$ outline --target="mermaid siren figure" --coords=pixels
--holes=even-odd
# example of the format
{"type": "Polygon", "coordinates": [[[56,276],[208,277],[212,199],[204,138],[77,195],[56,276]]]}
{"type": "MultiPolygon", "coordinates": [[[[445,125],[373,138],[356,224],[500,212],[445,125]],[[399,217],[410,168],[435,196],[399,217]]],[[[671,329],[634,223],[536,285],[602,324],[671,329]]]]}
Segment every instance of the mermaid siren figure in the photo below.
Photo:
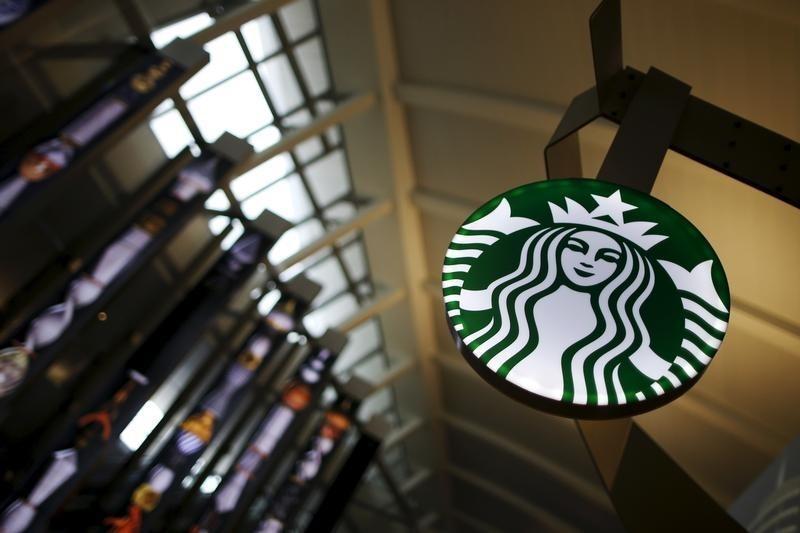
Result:
{"type": "MultiPolygon", "coordinates": [[[[729,299],[726,280],[716,257],[680,255],[680,264],[669,260],[681,244],[664,242],[681,236],[650,233],[659,229],[659,223],[643,219],[625,222],[626,214],[640,207],[624,201],[619,187],[593,180],[558,180],[573,183],[586,181],[590,191],[561,197],[543,201],[535,219],[520,215],[529,213],[518,192],[537,183],[513,190],[478,210],[456,233],[446,254],[443,275],[444,302],[457,344],[468,352],[471,364],[493,372],[499,378],[546,400],[582,406],[616,406],[636,403],[679,389],[699,375],[713,356],[727,327],[729,299]]],[[[654,205],[641,205],[640,217],[663,207],[699,238],[699,232],[675,212],[653,199],[623,188],[636,201],[640,196],[654,205]]],[[[667,218],[664,223],[671,231],[675,221],[667,218]]]]}

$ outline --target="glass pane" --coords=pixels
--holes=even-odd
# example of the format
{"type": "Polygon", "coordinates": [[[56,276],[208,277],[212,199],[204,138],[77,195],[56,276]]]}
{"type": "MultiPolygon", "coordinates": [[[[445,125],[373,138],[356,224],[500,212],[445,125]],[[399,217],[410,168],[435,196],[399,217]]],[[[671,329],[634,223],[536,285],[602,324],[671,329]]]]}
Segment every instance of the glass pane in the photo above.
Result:
{"type": "Polygon", "coordinates": [[[391,392],[389,388],[387,388],[370,395],[361,405],[359,413],[366,413],[362,416],[369,417],[382,413],[389,409],[393,405],[391,392]]]}
{"type": "Polygon", "coordinates": [[[271,146],[280,140],[281,136],[280,130],[274,126],[267,126],[267,127],[251,135],[247,140],[253,147],[255,151],[261,151],[271,146]]]}
{"type": "Polygon", "coordinates": [[[328,99],[321,99],[316,101],[315,108],[318,114],[323,114],[333,109],[335,106],[334,102],[328,99]]]}
{"type": "Polygon", "coordinates": [[[349,245],[342,250],[341,256],[350,274],[352,279],[357,280],[364,278],[367,274],[367,264],[364,246],[360,241],[354,243],[349,245]]]}
{"type": "Polygon", "coordinates": [[[303,108],[289,115],[282,119],[282,125],[287,128],[297,128],[302,127],[310,123],[313,118],[312,114],[308,108],[303,108]]]}
{"type": "Polygon", "coordinates": [[[313,137],[306,140],[296,146],[294,150],[295,155],[301,163],[305,163],[324,153],[324,145],[319,137],[313,137]]]}
{"type": "Polygon", "coordinates": [[[334,368],[334,372],[339,372],[349,367],[370,352],[375,350],[379,347],[381,338],[378,322],[373,319],[354,329],[348,335],[348,342],[341,354],[334,368]]]}
{"type": "Polygon", "coordinates": [[[291,222],[297,222],[310,216],[313,212],[313,207],[298,175],[293,175],[278,182],[242,202],[241,206],[244,213],[248,218],[253,219],[257,217],[263,209],[267,209],[291,222]]]}
{"type": "Polygon", "coordinates": [[[209,229],[214,235],[218,235],[223,232],[230,222],[230,218],[220,215],[213,218],[209,221],[209,229]]]}
{"type": "Polygon", "coordinates": [[[243,52],[233,32],[229,32],[205,44],[204,48],[210,55],[210,62],[180,88],[180,93],[183,97],[188,99],[214,84],[243,70],[247,67],[247,62],[243,52]]]}
{"type": "Polygon", "coordinates": [[[325,233],[321,223],[316,219],[312,219],[289,230],[282,236],[268,254],[268,258],[271,263],[275,264],[287,258],[315,239],[319,238],[325,233]]]}
{"type": "Polygon", "coordinates": [[[303,101],[303,99],[298,82],[293,74],[286,55],[283,54],[259,65],[258,70],[267,88],[270,97],[275,107],[277,113],[282,115],[299,106],[303,101]]]}
{"type": "Polygon", "coordinates": [[[172,99],[165,99],[152,111],[152,116],[159,115],[173,108],[174,107],[174,103],[172,99]]]}
{"type": "Polygon", "coordinates": [[[331,255],[331,247],[325,247],[315,252],[301,261],[294,264],[279,274],[279,280],[286,281],[303,272],[311,265],[313,265],[331,255]]]}
{"type": "Polygon", "coordinates": [[[281,44],[276,32],[271,18],[267,16],[263,16],[243,24],[241,29],[245,42],[253,57],[254,61],[259,61],[281,49],[281,44]]]}
{"type": "Polygon", "coordinates": [[[320,37],[315,38],[300,45],[296,48],[295,53],[300,69],[306,83],[307,88],[312,96],[317,96],[327,91],[330,86],[326,64],[325,55],[320,37]]]}
{"type": "Polygon", "coordinates": [[[326,206],[338,199],[350,190],[344,150],[339,149],[306,167],[305,175],[310,188],[319,205],[326,206]]]}
{"type": "Polygon", "coordinates": [[[347,287],[347,280],[337,260],[333,256],[306,270],[305,274],[312,280],[320,284],[322,289],[317,297],[317,302],[323,302],[346,289],[347,287]]]}
{"type": "Polygon", "coordinates": [[[359,365],[358,366],[357,374],[368,379],[376,381],[386,372],[386,364],[383,357],[377,356],[368,359],[359,365]]]}
{"type": "Polygon", "coordinates": [[[341,129],[339,126],[335,126],[328,129],[325,133],[326,138],[331,145],[339,145],[342,141],[341,129]]]}
{"type": "Polygon", "coordinates": [[[228,250],[241,236],[244,232],[244,227],[241,222],[237,219],[233,219],[231,223],[232,227],[231,231],[223,240],[220,247],[224,250],[228,250]]]}
{"type": "Polygon", "coordinates": [[[294,168],[291,157],[287,153],[283,153],[270,159],[238,177],[231,182],[231,189],[234,195],[238,200],[242,200],[262,189],[278,179],[288,175],[294,168]]]}
{"type": "Polygon", "coordinates": [[[204,138],[209,142],[216,140],[224,131],[228,131],[234,135],[243,137],[272,121],[272,116],[258,87],[252,72],[245,72],[199,96],[189,101],[188,106],[204,138]]]}
{"type": "Polygon", "coordinates": [[[262,297],[258,304],[258,310],[261,315],[266,316],[279,300],[281,296],[280,290],[274,289],[262,297]]]}
{"type": "Polygon", "coordinates": [[[156,30],[151,33],[151,38],[154,45],[158,48],[162,48],[178,37],[184,38],[188,37],[213,24],[214,20],[211,16],[206,13],[201,13],[160,29],[156,30]]]}
{"type": "MultiPolygon", "coordinates": [[[[337,145],[342,141],[340,126],[333,126],[326,131],[325,136],[328,141],[331,145],[337,145]]],[[[328,112],[334,108],[335,104],[329,100],[318,100],[315,105],[316,110],[318,114],[323,114],[328,112]]]]}
{"type": "Polygon", "coordinates": [[[150,128],[159,142],[166,155],[171,158],[175,156],[184,148],[194,141],[189,130],[178,111],[174,109],[154,118],[150,122],[150,128]]]}
{"type": "Polygon", "coordinates": [[[355,217],[357,213],[357,209],[353,203],[349,201],[340,201],[323,211],[325,216],[325,221],[330,221],[343,222],[351,219],[355,217]]]}
{"type": "Polygon", "coordinates": [[[364,297],[370,297],[374,296],[374,290],[372,286],[369,281],[365,281],[357,284],[357,293],[364,297]]]}
{"type": "Polygon", "coordinates": [[[311,0],[298,0],[282,8],[279,12],[280,21],[284,27],[290,41],[294,41],[303,36],[308,34],[316,28],[316,19],[311,0]]]}
{"type": "Polygon", "coordinates": [[[225,210],[230,208],[230,203],[227,197],[223,191],[219,189],[212,194],[211,194],[205,203],[205,207],[210,209],[225,210]]]}
{"type": "Polygon", "coordinates": [[[358,311],[359,305],[357,301],[353,295],[348,293],[341,296],[323,307],[312,312],[307,315],[303,322],[309,333],[313,336],[317,336],[321,335],[329,328],[334,327],[350,317],[358,311]]]}

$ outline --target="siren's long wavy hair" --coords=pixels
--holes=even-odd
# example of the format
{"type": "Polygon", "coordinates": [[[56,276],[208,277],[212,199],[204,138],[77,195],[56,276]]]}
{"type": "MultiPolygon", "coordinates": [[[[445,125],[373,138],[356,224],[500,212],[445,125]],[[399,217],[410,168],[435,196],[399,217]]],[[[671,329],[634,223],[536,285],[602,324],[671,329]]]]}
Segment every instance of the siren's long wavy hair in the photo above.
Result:
{"type": "MultiPolygon", "coordinates": [[[[580,291],[590,291],[591,305],[597,320],[594,331],[565,350],[562,359],[564,386],[563,400],[583,404],[625,403],[627,399],[620,382],[619,371],[620,363],[643,346],[649,346],[650,339],[641,314],[642,306],[652,292],[655,272],[648,258],[636,247],[613,235],[622,252],[615,271],[607,281],[590,288],[572,287],[580,291]]],[[[518,363],[534,351],[539,338],[535,323],[531,319],[535,303],[559,288],[568,279],[561,271],[560,257],[570,235],[580,230],[598,231],[593,228],[564,225],[538,230],[523,244],[517,269],[489,285],[492,317],[488,324],[465,339],[467,345],[477,341],[474,354],[504,377],[518,363]]]]}

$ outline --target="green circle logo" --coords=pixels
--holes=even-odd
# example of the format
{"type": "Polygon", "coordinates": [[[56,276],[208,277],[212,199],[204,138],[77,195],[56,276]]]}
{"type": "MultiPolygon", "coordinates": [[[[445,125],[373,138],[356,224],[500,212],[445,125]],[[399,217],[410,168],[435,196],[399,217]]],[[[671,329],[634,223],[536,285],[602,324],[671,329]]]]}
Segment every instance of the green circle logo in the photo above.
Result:
{"type": "Polygon", "coordinates": [[[730,300],[728,285],[720,260],[702,234],[680,214],[662,202],[640,192],[603,181],[583,179],[541,181],[519,187],[490,200],[471,215],[459,229],[449,245],[444,262],[442,282],[446,312],[456,343],[471,366],[485,379],[509,395],[546,411],[577,418],[604,418],[645,412],[674,399],[697,381],[720,346],[728,323],[730,300]]]}

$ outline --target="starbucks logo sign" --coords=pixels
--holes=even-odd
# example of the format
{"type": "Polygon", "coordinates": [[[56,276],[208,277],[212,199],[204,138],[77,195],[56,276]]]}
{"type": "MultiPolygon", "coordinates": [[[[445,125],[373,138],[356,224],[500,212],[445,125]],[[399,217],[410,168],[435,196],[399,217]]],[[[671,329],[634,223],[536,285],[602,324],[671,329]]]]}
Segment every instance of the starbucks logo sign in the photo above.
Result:
{"type": "Polygon", "coordinates": [[[447,317],[456,342],[468,362],[485,379],[509,395],[544,410],[571,417],[598,418],[633,415],[659,406],[685,392],[703,373],[719,347],[727,327],[730,304],[728,284],[720,260],[702,234],[681,215],[657,199],[624,187],[587,178],[545,181],[521,186],[489,201],[468,218],[451,241],[444,260],[442,283],[447,317]]]}

